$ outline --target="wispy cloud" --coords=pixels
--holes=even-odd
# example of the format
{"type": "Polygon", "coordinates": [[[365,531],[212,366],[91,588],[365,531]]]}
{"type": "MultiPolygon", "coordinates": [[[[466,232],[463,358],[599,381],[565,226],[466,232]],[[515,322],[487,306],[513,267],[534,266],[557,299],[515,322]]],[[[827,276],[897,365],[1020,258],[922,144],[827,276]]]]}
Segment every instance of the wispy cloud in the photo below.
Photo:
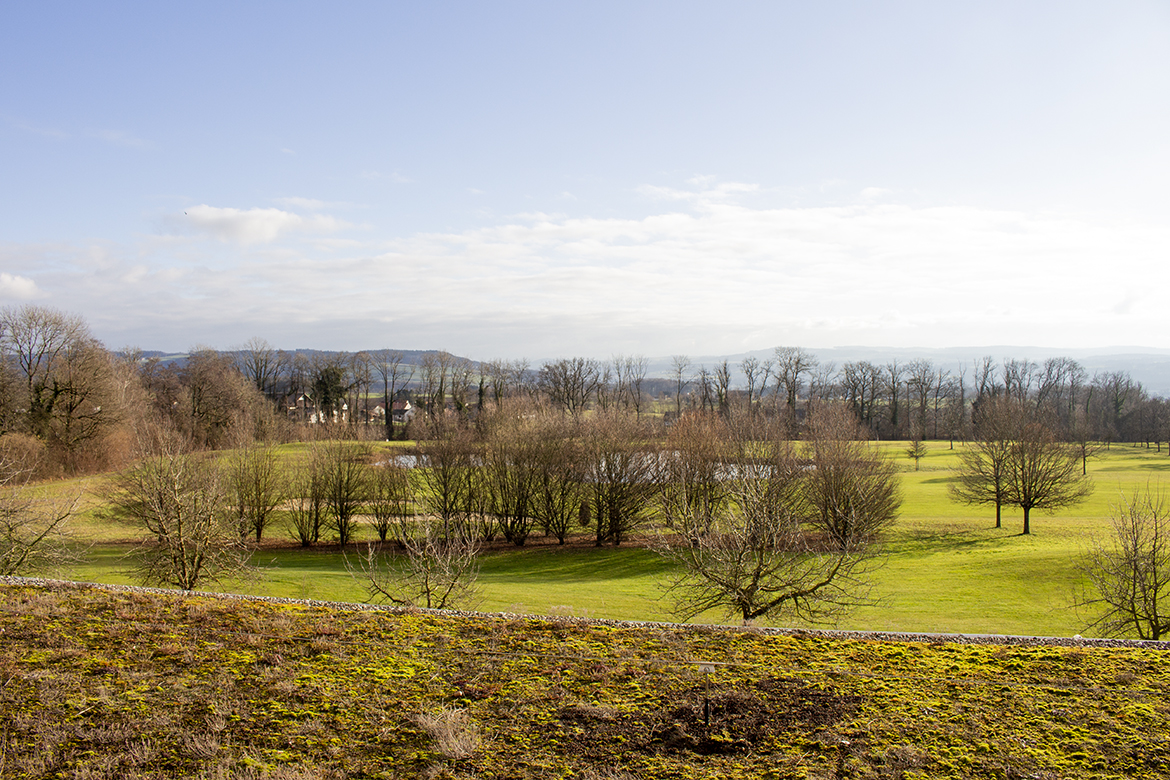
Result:
{"type": "Polygon", "coordinates": [[[69,138],[69,134],[57,128],[46,127],[27,122],[6,117],[5,122],[12,127],[22,132],[47,138],[62,140],[69,138]]]}
{"type": "Polygon", "coordinates": [[[112,129],[100,129],[91,131],[86,134],[109,144],[126,148],[141,149],[147,149],[155,147],[153,143],[123,131],[112,129]]]}
{"type": "Polygon", "coordinates": [[[387,174],[376,170],[364,170],[359,175],[360,178],[373,181],[385,180],[393,183],[402,184],[412,183],[413,179],[396,171],[387,174]]]}
{"type": "Polygon", "coordinates": [[[153,143],[122,130],[107,128],[80,130],[73,132],[66,131],[59,128],[43,126],[5,116],[4,120],[9,126],[26,133],[59,140],[66,140],[74,138],[86,138],[95,139],[113,145],[128,148],[145,149],[154,147],[153,143]]]}
{"type": "Polygon", "coordinates": [[[345,222],[328,215],[315,214],[307,217],[292,212],[274,208],[254,208],[245,210],[227,207],[216,207],[203,204],[186,209],[182,216],[175,215],[170,219],[173,223],[190,228],[223,241],[232,242],[247,246],[273,242],[283,233],[294,231],[331,232],[350,226],[345,222]]]}

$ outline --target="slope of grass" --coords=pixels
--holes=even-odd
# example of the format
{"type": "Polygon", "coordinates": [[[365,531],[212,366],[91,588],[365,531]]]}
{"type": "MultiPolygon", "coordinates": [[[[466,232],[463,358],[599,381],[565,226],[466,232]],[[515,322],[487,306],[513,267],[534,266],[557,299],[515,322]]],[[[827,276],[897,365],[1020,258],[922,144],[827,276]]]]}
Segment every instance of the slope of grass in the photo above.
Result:
{"type": "Polygon", "coordinates": [[[838,778],[1156,778],[1170,774],[1169,663],[1162,647],[964,645],[704,629],[374,611],[149,593],[0,584],[0,776],[14,780],[49,778],[278,778],[838,778]]]}

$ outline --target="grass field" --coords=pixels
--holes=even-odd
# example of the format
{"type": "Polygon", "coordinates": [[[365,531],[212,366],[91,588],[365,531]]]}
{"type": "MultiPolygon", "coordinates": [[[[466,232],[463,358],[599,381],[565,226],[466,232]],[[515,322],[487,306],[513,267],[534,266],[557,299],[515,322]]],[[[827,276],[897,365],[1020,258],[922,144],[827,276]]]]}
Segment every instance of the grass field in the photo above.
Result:
{"type": "Polygon", "coordinates": [[[906,778],[1165,778],[1170,771],[1169,667],[1161,646],[1119,647],[1082,643],[969,644],[723,630],[339,608],[190,595],[0,584],[0,776],[14,780],[150,780],[187,777],[214,780],[338,780],[349,778],[628,780],[635,778],[812,780],[906,778]]]}
{"type": "MultiPolygon", "coordinates": [[[[932,441],[916,472],[902,442],[883,443],[902,468],[904,502],[900,517],[884,545],[884,565],[876,572],[873,593],[879,603],[860,609],[841,621],[840,627],[871,630],[1071,636],[1083,632],[1090,617],[1072,607],[1083,581],[1076,565],[1093,535],[1108,533],[1110,509],[1127,493],[1157,483],[1170,468],[1167,452],[1119,444],[1088,461],[1096,492],[1085,503],[1054,515],[1034,512],[1032,536],[1022,536],[1020,511],[1005,507],[1003,529],[994,528],[994,509],[954,504],[946,492],[962,446],[932,441]]],[[[631,546],[595,549],[586,540],[564,547],[537,543],[522,549],[496,547],[483,556],[480,610],[647,620],[674,620],[660,587],[669,566],[635,541],[631,546]]],[[[360,602],[367,597],[361,581],[350,574],[337,547],[301,550],[279,526],[255,556],[263,575],[247,581],[225,583],[215,589],[259,594],[360,602]]],[[[51,490],[85,491],[84,507],[75,531],[90,544],[85,562],[68,574],[76,580],[131,584],[123,554],[140,530],[100,516],[100,478],[53,484],[51,490]]],[[[284,456],[299,457],[305,445],[290,445],[284,456]]],[[[705,614],[700,621],[724,622],[722,614],[705,614]]]]}

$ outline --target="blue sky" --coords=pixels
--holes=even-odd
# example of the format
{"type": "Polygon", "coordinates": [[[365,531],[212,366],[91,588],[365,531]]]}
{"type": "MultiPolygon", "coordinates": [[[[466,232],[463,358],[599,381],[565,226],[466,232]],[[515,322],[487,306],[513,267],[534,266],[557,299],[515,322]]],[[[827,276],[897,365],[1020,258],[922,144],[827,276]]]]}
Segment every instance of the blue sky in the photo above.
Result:
{"type": "Polygon", "coordinates": [[[178,350],[200,344],[229,349],[257,335],[280,347],[445,349],[478,358],[629,354],[728,354],[780,345],[962,346],[983,344],[1170,347],[1163,311],[1170,274],[1170,7],[1163,3],[654,3],[361,3],[9,3],[0,10],[0,305],[35,303],[81,313],[106,345],[178,350]]]}

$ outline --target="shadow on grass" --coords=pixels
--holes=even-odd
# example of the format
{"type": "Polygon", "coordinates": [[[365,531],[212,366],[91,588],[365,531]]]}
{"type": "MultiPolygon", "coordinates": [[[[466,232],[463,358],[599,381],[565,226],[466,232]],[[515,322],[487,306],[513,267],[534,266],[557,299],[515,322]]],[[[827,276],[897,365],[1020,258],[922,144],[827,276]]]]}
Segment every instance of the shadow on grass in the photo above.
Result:
{"type": "Polygon", "coordinates": [[[671,570],[671,565],[654,552],[641,548],[571,548],[536,548],[511,552],[499,552],[486,555],[481,559],[481,577],[493,577],[516,578],[522,581],[595,582],[599,580],[617,580],[656,576],[671,570]]]}
{"type": "Polygon", "coordinates": [[[1006,541],[1021,538],[1023,534],[1012,529],[1006,521],[1003,528],[997,528],[993,526],[976,528],[966,525],[955,524],[929,528],[907,529],[897,537],[889,540],[883,547],[885,552],[920,552],[971,551],[1001,547],[1006,541]]]}

